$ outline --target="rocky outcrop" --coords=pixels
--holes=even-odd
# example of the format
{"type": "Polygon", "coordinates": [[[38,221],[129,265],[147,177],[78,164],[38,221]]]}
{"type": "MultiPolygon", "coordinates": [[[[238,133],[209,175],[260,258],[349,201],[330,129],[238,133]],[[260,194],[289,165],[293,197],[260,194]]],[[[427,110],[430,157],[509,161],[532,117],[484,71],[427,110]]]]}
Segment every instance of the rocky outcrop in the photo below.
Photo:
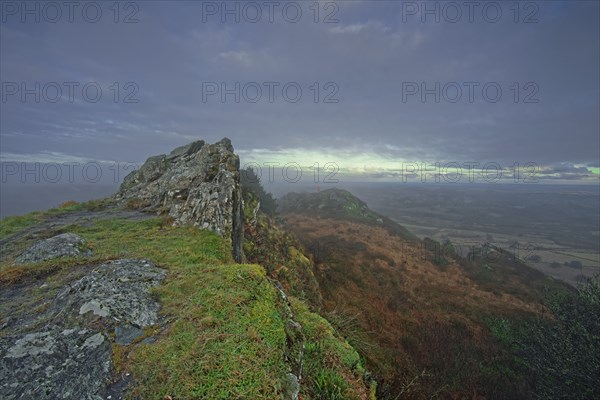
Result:
{"type": "Polygon", "coordinates": [[[287,321],[285,326],[286,340],[286,351],[285,353],[286,363],[289,369],[286,375],[286,380],[283,389],[284,393],[283,398],[293,400],[299,400],[300,382],[302,378],[303,361],[305,348],[305,338],[302,331],[302,327],[294,318],[291,308],[290,302],[288,297],[279,283],[280,282],[274,281],[273,284],[280,294],[284,304],[287,321]]]}
{"type": "Polygon", "coordinates": [[[77,317],[89,313],[102,318],[109,318],[122,324],[132,325],[139,328],[152,325],[157,322],[159,306],[150,296],[150,289],[158,284],[165,276],[164,270],[156,267],[149,261],[133,259],[123,259],[101,264],[84,277],[64,289],[57,297],[53,306],[65,313],[77,317]]]}
{"type": "Polygon", "coordinates": [[[145,259],[120,259],[92,266],[83,266],[82,270],[92,269],[77,280],[65,282],[63,289],[53,296],[47,284],[34,288],[21,288],[22,293],[14,293],[2,301],[16,301],[23,296],[38,296],[36,310],[14,308],[9,320],[0,329],[0,391],[2,399],[84,399],[89,400],[104,399],[110,390],[113,371],[111,359],[113,342],[123,345],[130,344],[144,334],[143,328],[156,324],[158,320],[159,305],[152,297],[150,289],[160,284],[166,272],[145,259]]]}
{"type": "Polygon", "coordinates": [[[39,241],[34,244],[19,256],[15,260],[15,264],[35,263],[52,259],[63,257],[71,257],[90,256],[92,253],[84,248],[84,241],[80,236],[70,233],[65,233],[43,240],[39,241]]]}
{"type": "Polygon", "coordinates": [[[243,238],[243,208],[240,184],[239,160],[229,139],[225,138],[214,144],[207,144],[203,141],[197,141],[175,149],[170,154],[150,157],[139,170],[133,172],[125,178],[115,198],[120,204],[149,211],[168,214],[173,220],[175,225],[190,225],[209,230],[231,240],[235,260],[239,262],[243,260],[242,242],[243,238]]]}
{"type": "Polygon", "coordinates": [[[103,394],[111,376],[111,347],[104,335],[84,328],[75,327],[71,329],[56,328],[44,331],[27,334],[15,341],[0,361],[2,382],[0,390],[4,399],[74,399],[99,400],[104,398],[103,394]]]}

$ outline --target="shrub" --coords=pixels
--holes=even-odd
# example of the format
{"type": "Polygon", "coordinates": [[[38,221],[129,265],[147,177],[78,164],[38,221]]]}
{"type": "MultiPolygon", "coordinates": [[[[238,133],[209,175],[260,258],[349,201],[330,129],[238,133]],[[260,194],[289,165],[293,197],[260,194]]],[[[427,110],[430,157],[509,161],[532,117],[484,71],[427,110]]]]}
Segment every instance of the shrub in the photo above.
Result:
{"type": "Polygon", "coordinates": [[[59,205],[59,208],[63,209],[64,208],[70,208],[79,204],[77,201],[72,201],[66,201],[59,205]]]}
{"type": "Polygon", "coordinates": [[[87,211],[99,211],[103,210],[107,208],[107,203],[103,200],[91,200],[84,204],[86,205],[85,206],[87,211]]]}
{"type": "Polygon", "coordinates": [[[535,398],[544,399],[583,399],[600,398],[600,382],[597,377],[600,370],[600,286],[598,276],[581,285],[576,293],[562,292],[557,291],[549,294],[545,303],[553,313],[552,318],[537,317],[523,324],[515,321],[497,320],[490,324],[491,333],[505,348],[510,349],[519,365],[522,375],[528,378],[535,398]]]}

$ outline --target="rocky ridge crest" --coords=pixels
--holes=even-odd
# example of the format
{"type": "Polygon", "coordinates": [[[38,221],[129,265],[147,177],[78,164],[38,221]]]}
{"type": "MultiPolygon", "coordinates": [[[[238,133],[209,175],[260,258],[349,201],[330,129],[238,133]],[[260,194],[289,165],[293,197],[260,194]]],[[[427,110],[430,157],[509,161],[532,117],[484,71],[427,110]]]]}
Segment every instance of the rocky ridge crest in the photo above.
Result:
{"type": "Polygon", "coordinates": [[[234,259],[240,263],[244,260],[242,247],[243,233],[243,203],[240,183],[239,160],[229,139],[225,138],[214,144],[206,144],[202,139],[177,148],[167,155],[163,154],[148,158],[141,168],[127,175],[114,198],[119,204],[132,208],[169,215],[173,220],[174,225],[191,225],[212,231],[226,238],[231,238],[234,259]]]}

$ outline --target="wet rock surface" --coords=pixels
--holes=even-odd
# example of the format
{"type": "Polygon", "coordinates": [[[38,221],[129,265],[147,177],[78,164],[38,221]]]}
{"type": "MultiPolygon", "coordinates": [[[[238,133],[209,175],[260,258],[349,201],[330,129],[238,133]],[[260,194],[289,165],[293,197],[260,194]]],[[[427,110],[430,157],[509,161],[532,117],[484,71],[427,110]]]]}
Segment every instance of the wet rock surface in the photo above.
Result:
{"type": "MultiPolygon", "coordinates": [[[[5,322],[0,330],[0,398],[5,399],[104,399],[107,393],[115,394],[111,361],[113,343],[127,345],[144,335],[144,328],[158,323],[159,304],[152,298],[151,289],[161,283],[166,272],[146,259],[121,259],[95,265],[83,266],[79,272],[75,273],[56,291],[47,290],[38,282],[31,283],[31,288],[15,289],[10,298],[4,298],[1,317],[5,322]],[[39,312],[32,313],[28,308],[20,308],[16,306],[26,296],[31,296],[36,293],[40,296],[35,303],[39,312]]],[[[125,391],[127,385],[117,385],[118,391],[125,391]]]]}
{"type": "Polygon", "coordinates": [[[91,252],[84,247],[85,241],[79,236],[72,233],[64,233],[50,238],[38,241],[15,259],[15,264],[35,263],[62,257],[70,257],[91,256],[91,252]]]}

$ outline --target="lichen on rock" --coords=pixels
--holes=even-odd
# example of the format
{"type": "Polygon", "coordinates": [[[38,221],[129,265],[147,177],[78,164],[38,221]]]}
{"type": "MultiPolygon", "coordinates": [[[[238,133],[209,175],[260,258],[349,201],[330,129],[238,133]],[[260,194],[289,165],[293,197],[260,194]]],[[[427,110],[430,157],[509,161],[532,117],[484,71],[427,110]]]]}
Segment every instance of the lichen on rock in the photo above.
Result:
{"type": "MultiPolygon", "coordinates": [[[[92,331],[88,329],[76,327],[71,329],[53,327],[44,331],[25,334],[12,343],[0,360],[0,391],[3,399],[82,399],[91,400],[102,399],[105,388],[111,377],[111,346],[102,333],[92,331]]],[[[0,350],[7,345],[8,339],[3,339],[0,343],[0,350]]]]}
{"type": "Polygon", "coordinates": [[[36,242],[24,252],[15,259],[15,264],[36,263],[62,257],[91,256],[91,251],[84,249],[85,241],[79,236],[72,233],[64,233],[47,239],[36,242]]]}
{"type": "Polygon", "coordinates": [[[113,338],[117,344],[128,345],[141,336],[144,328],[159,323],[159,305],[149,291],[163,280],[166,272],[145,259],[119,259],[96,265],[86,266],[92,270],[78,279],[67,282],[62,290],[47,302],[49,306],[36,315],[26,315],[27,309],[16,312],[11,317],[11,323],[3,326],[0,338],[0,391],[2,399],[76,399],[95,400],[104,399],[111,382],[113,371],[111,358],[113,338]]]}
{"type": "Polygon", "coordinates": [[[153,301],[150,295],[150,289],[160,283],[165,275],[165,271],[156,267],[149,261],[133,259],[120,259],[101,264],[79,280],[70,285],[58,294],[53,306],[57,310],[77,317],[89,313],[119,322],[126,322],[139,327],[145,327],[157,322],[159,305],[153,301]]]}

